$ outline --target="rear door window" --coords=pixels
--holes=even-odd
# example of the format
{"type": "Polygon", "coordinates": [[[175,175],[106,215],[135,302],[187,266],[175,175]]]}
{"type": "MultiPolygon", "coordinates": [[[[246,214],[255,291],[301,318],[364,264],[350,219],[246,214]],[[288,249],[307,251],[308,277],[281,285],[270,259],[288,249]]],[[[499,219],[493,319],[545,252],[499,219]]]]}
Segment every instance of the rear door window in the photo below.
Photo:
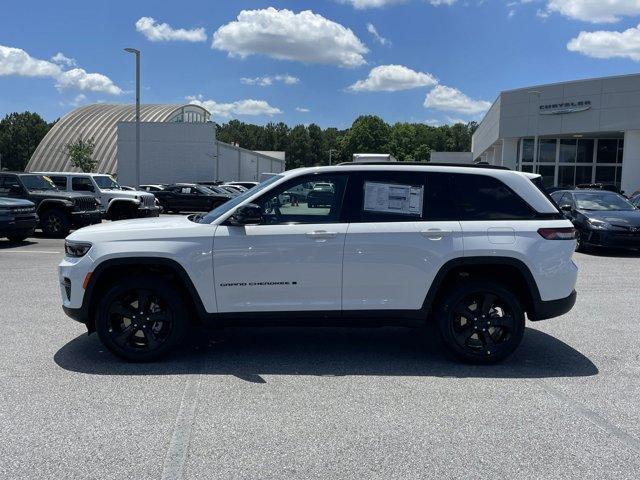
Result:
{"type": "Polygon", "coordinates": [[[75,191],[93,192],[94,190],[93,184],[89,177],[72,177],[72,190],[75,191]]]}

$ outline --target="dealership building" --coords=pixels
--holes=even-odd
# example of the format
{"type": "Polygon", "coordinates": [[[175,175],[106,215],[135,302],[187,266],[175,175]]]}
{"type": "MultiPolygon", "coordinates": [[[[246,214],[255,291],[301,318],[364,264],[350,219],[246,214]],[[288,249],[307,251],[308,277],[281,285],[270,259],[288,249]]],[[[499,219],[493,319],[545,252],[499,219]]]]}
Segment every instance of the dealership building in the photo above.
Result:
{"type": "Polygon", "coordinates": [[[522,171],[540,173],[546,186],[569,187],[586,183],[615,183],[628,193],[640,189],[640,75],[626,75],[535,86],[502,92],[490,108],[472,138],[472,155],[475,162],[484,161],[522,171]]]}

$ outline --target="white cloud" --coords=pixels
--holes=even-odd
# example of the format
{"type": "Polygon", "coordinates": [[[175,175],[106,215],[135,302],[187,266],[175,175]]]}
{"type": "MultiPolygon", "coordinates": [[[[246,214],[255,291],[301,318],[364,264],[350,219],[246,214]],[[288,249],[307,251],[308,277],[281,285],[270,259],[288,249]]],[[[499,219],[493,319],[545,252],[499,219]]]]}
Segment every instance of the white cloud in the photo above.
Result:
{"type": "Polygon", "coordinates": [[[0,45],[0,76],[7,76],[12,75],[34,77],[57,77],[62,71],[61,67],[51,62],[33,58],[25,51],[21,49],[0,45]]]}
{"type": "Polygon", "coordinates": [[[219,103],[213,100],[205,100],[201,94],[196,96],[185,97],[189,103],[201,106],[208,110],[214,117],[231,118],[239,115],[252,116],[257,116],[264,115],[271,116],[283,113],[280,109],[273,107],[263,100],[245,99],[230,103],[219,103]]]}
{"type": "MultiPolygon", "coordinates": [[[[339,0],[343,3],[347,3],[351,4],[355,8],[361,10],[372,8],[380,8],[397,4],[405,3],[409,0],[339,0]]],[[[449,6],[454,4],[458,0],[424,0],[428,3],[434,6],[447,5],[449,6]]]]}
{"type": "Polygon", "coordinates": [[[426,95],[424,105],[425,107],[443,111],[454,112],[461,114],[472,115],[480,114],[486,112],[491,106],[490,102],[482,100],[476,100],[471,98],[454,88],[442,85],[438,85],[426,95]]]}
{"type": "Polygon", "coordinates": [[[104,75],[97,73],[87,73],[83,68],[75,68],[64,72],[57,78],[56,86],[59,90],[76,89],[83,91],[100,92],[115,95],[119,95],[123,93],[121,89],[113,83],[111,79],[104,75]]]}
{"type": "Polygon", "coordinates": [[[87,99],[86,95],[82,94],[77,94],[72,100],[68,101],[64,101],[60,102],[60,106],[70,106],[77,107],[85,103],[87,99]]]}
{"type": "Polygon", "coordinates": [[[295,110],[302,113],[309,113],[310,111],[310,109],[301,107],[296,107],[295,110]]]}
{"type": "Polygon", "coordinates": [[[141,17],[135,24],[137,31],[141,33],[149,40],[153,42],[168,41],[177,41],[200,42],[206,41],[207,36],[204,28],[182,29],[175,29],[166,23],[158,23],[153,17],[141,17]]]}
{"type": "Polygon", "coordinates": [[[590,57],[604,59],[617,57],[622,58],[628,58],[636,61],[640,61],[640,25],[621,32],[615,31],[600,31],[588,32],[584,31],[580,32],[578,36],[570,40],[567,45],[569,51],[577,52],[590,57]]]}
{"type": "Polygon", "coordinates": [[[382,65],[372,69],[365,80],[360,80],[347,88],[352,91],[399,91],[422,87],[434,86],[438,83],[436,78],[429,73],[417,72],[411,69],[401,65],[382,65]]]}
{"type": "Polygon", "coordinates": [[[375,26],[371,23],[367,23],[367,31],[373,36],[374,40],[375,40],[382,45],[387,46],[391,45],[391,42],[387,39],[381,36],[378,32],[375,26]]]}
{"type": "Polygon", "coordinates": [[[220,27],[214,34],[212,48],[228,52],[230,56],[244,58],[256,54],[262,54],[276,59],[336,65],[342,67],[356,67],[366,63],[364,56],[369,51],[351,30],[318,14],[308,11],[297,13],[285,9],[280,10],[271,7],[261,10],[242,10],[236,20],[220,27]]]}
{"type": "Polygon", "coordinates": [[[75,59],[67,57],[61,52],[59,52],[51,58],[51,61],[57,64],[69,67],[73,67],[77,65],[77,63],[75,59]]]}
{"type": "MultiPolygon", "coordinates": [[[[33,58],[25,50],[0,45],[0,76],[7,76],[11,75],[31,77],[48,77],[56,80],[56,88],[61,91],[68,89],[106,93],[118,96],[124,92],[107,76],[97,73],[87,73],[82,67],[64,71],[60,65],[49,61],[33,58]]],[[[60,53],[53,57],[61,61],[60,53]]]]}
{"type": "Polygon", "coordinates": [[[241,78],[241,83],[248,85],[271,86],[276,82],[280,82],[286,85],[291,85],[298,84],[300,80],[296,77],[286,74],[284,75],[277,75],[257,77],[253,78],[249,78],[245,77],[241,78]]]}
{"type": "Polygon", "coordinates": [[[614,23],[620,20],[624,16],[635,16],[640,15],[640,0],[549,0],[547,6],[547,12],[556,12],[573,19],[594,23],[614,23]]]}

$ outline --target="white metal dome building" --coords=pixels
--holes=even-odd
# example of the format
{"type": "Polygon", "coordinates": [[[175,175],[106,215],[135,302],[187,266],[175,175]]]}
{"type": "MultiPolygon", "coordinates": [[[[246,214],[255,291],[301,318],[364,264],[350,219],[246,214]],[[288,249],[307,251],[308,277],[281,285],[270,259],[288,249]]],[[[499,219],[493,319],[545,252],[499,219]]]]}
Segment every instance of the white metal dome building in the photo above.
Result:
{"type": "MultiPolygon", "coordinates": [[[[135,121],[135,105],[102,104],[83,105],[62,117],[47,134],[36,149],[26,167],[26,171],[79,171],[70,164],[65,148],[66,144],[80,137],[86,139],[93,138],[95,145],[94,158],[99,161],[96,171],[106,173],[117,173],[117,123],[135,121]]],[[[210,117],[209,112],[201,106],[190,104],[150,104],[141,106],[140,114],[141,122],[169,122],[188,123],[207,122],[210,117]]]]}

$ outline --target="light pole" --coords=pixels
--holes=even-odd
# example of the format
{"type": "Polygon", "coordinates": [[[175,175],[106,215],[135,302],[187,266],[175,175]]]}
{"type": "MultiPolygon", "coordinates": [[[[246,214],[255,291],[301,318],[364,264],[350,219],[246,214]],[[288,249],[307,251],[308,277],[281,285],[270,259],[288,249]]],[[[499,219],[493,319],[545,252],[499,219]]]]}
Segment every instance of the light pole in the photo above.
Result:
{"type": "Polygon", "coordinates": [[[329,152],[329,166],[333,165],[332,164],[332,154],[335,150],[333,149],[329,149],[328,154],[329,152]]]}
{"type": "Polygon", "coordinates": [[[140,184],[140,51],[134,48],[125,48],[124,50],[135,55],[136,67],[136,112],[135,116],[136,126],[136,145],[135,168],[135,185],[137,189],[140,184]]]}

